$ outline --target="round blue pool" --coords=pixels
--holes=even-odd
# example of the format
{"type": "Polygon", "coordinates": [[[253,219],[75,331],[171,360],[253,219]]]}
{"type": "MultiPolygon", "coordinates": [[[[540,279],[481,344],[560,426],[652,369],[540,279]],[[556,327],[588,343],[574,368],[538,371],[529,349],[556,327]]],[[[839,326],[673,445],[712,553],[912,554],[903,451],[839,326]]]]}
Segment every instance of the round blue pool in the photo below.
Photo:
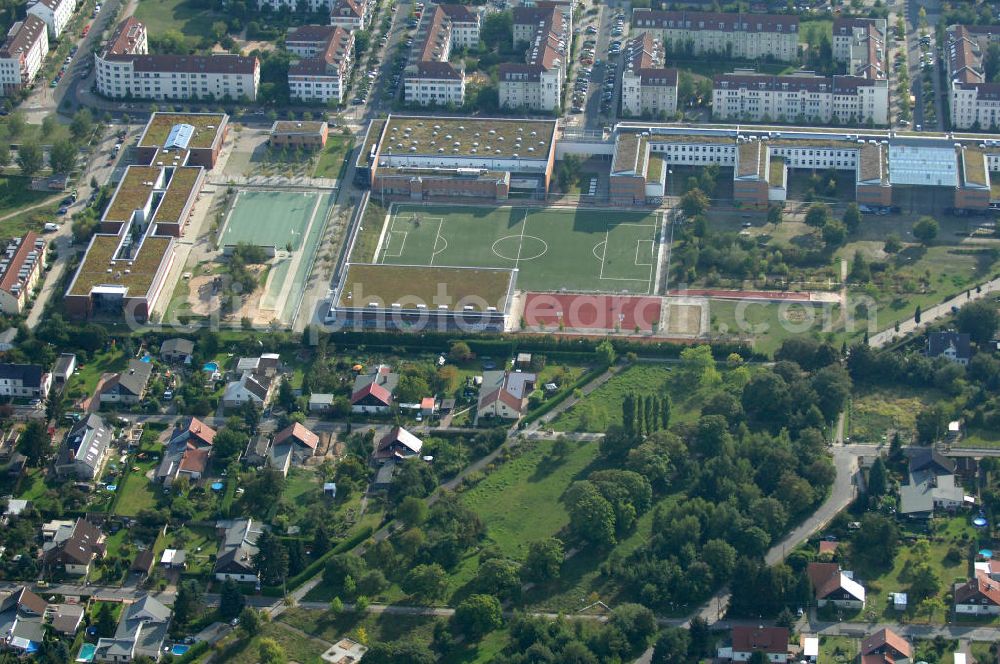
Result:
{"type": "Polygon", "coordinates": [[[116,490],[118,485],[110,484],[106,486],[106,489],[111,492],[117,491],[116,490]]]}
{"type": "Polygon", "coordinates": [[[980,516],[981,517],[976,517],[972,520],[972,524],[978,528],[982,528],[986,527],[988,523],[986,519],[980,516]]]}
{"type": "Polygon", "coordinates": [[[141,358],[141,361],[145,363],[151,363],[153,358],[149,355],[145,355],[145,356],[141,358]]]}
{"type": "Polygon", "coordinates": [[[203,371],[210,372],[214,373],[214,372],[218,371],[219,367],[218,363],[214,362],[208,362],[203,365],[203,371]]]}
{"type": "Polygon", "coordinates": [[[981,549],[978,553],[982,558],[989,559],[993,558],[993,551],[990,549],[981,549]]]}
{"type": "Polygon", "coordinates": [[[224,486],[223,482],[214,482],[210,485],[212,490],[217,491],[218,491],[222,490],[224,486]]]}

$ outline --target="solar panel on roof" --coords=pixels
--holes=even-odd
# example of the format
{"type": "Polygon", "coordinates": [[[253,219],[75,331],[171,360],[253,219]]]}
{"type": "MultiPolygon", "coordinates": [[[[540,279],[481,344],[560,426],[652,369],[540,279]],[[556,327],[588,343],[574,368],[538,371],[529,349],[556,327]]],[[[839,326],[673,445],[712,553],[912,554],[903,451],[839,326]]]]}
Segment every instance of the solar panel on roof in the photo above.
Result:
{"type": "Polygon", "coordinates": [[[195,129],[193,125],[181,123],[173,126],[170,131],[163,147],[168,149],[172,148],[187,149],[195,129]]]}

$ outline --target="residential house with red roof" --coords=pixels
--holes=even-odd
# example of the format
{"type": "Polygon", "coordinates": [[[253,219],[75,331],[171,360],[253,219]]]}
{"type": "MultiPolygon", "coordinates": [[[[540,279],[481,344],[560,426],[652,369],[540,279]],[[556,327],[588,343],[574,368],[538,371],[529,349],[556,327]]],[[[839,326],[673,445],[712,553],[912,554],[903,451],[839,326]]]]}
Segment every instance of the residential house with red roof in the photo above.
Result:
{"type": "Polygon", "coordinates": [[[420,439],[402,427],[396,426],[379,440],[374,456],[376,463],[384,464],[390,461],[400,461],[419,455],[423,444],[420,439]]]}
{"type": "Polygon", "coordinates": [[[483,382],[480,388],[477,410],[477,420],[483,418],[493,418],[511,420],[519,419],[525,412],[529,394],[534,388],[537,377],[534,373],[522,372],[488,371],[483,373],[483,382]]]}
{"type": "Polygon", "coordinates": [[[954,589],[954,604],[956,613],[966,615],[1000,615],[1000,582],[991,578],[989,574],[977,570],[974,578],[963,583],[955,584],[954,589]]]}
{"type": "Polygon", "coordinates": [[[900,660],[909,660],[912,656],[912,647],[910,643],[887,627],[863,639],[860,649],[861,664],[900,664],[900,660]]]}
{"type": "Polygon", "coordinates": [[[33,232],[29,232],[22,238],[14,238],[9,241],[0,260],[0,312],[15,314],[22,313],[45,268],[45,241],[33,232]]]}
{"type": "Polygon", "coordinates": [[[863,609],[865,604],[865,590],[863,586],[854,580],[851,572],[843,571],[838,563],[810,562],[807,567],[807,573],[814,591],[818,606],[832,605],[840,608],[863,609]]]}
{"type": "Polygon", "coordinates": [[[789,656],[789,630],[782,627],[762,627],[738,626],[732,628],[731,639],[731,645],[719,648],[718,653],[719,658],[733,661],[742,662],[748,661],[755,652],[763,652],[769,661],[775,664],[788,662],[789,656]]]}
{"type": "Polygon", "coordinates": [[[191,482],[199,480],[206,472],[216,431],[197,418],[190,417],[177,425],[165,449],[163,458],[156,472],[156,479],[168,486],[181,477],[185,477],[191,482]]]}
{"type": "Polygon", "coordinates": [[[399,375],[392,372],[390,368],[384,365],[379,365],[370,373],[358,375],[355,380],[350,401],[352,413],[384,413],[388,412],[393,403],[393,394],[399,382],[399,375]]]}
{"type": "Polygon", "coordinates": [[[302,424],[296,422],[274,435],[270,451],[270,465],[286,476],[292,465],[302,465],[315,454],[319,441],[319,436],[302,424]]]}

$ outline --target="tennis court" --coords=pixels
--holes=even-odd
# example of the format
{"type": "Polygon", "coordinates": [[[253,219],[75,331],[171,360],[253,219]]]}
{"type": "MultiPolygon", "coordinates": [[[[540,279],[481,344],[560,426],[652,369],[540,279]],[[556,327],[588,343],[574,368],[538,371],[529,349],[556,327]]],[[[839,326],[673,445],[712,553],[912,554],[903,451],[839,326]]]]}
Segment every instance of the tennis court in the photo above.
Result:
{"type": "Polygon", "coordinates": [[[658,213],[570,208],[541,208],[393,205],[376,254],[378,263],[443,267],[518,268],[517,286],[519,290],[652,293],[655,283],[661,221],[658,213]]]}
{"type": "Polygon", "coordinates": [[[301,249],[310,223],[316,216],[325,213],[323,199],[329,195],[315,192],[262,191],[239,190],[236,195],[222,230],[219,235],[219,247],[233,246],[239,243],[247,243],[263,247],[272,247],[280,252],[290,246],[293,252],[301,249]]]}

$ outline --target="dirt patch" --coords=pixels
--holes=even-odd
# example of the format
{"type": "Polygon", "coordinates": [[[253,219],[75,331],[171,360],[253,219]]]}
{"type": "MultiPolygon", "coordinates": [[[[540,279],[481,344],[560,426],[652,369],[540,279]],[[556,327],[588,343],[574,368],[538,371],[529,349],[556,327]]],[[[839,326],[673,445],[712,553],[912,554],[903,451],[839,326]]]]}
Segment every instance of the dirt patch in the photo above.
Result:
{"type": "MultiPolygon", "coordinates": [[[[198,316],[212,316],[220,310],[222,296],[227,290],[229,279],[227,275],[208,274],[194,277],[190,280],[187,301],[191,314],[198,316]]],[[[254,325],[269,325],[274,319],[273,312],[259,313],[259,304],[264,290],[258,287],[252,294],[243,298],[230,314],[222,317],[222,321],[239,321],[245,318],[250,319],[254,325]]],[[[259,279],[268,267],[267,265],[251,265],[247,268],[259,279]]]]}
{"type": "Polygon", "coordinates": [[[241,53],[245,55],[257,50],[264,51],[273,51],[277,48],[274,44],[266,41],[240,41],[241,53]]]}
{"type": "Polygon", "coordinates": [[[669,313],[667,335],[690,335],[694,336],[701,333],[702,306],[693,304],[669,304],[669,313]]]}

